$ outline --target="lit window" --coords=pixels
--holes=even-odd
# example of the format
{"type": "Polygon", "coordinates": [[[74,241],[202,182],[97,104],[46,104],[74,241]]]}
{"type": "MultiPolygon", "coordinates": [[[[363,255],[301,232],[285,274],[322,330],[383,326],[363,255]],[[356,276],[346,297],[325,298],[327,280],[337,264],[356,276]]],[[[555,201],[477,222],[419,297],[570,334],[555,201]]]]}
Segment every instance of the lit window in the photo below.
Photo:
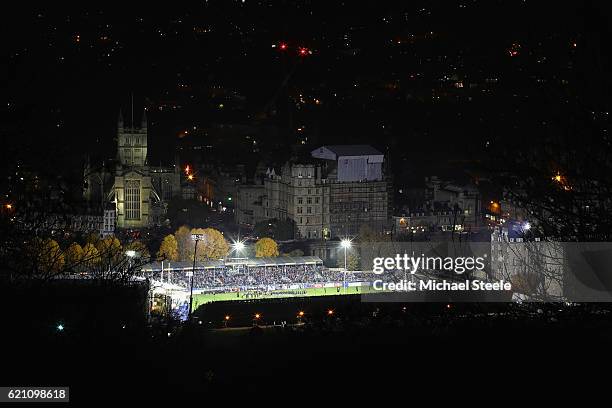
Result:
{"type": "Polygon", "coordinates": [[[125,220],[140,220],[140,180],[126,180],[125,185],[125,220]]]}

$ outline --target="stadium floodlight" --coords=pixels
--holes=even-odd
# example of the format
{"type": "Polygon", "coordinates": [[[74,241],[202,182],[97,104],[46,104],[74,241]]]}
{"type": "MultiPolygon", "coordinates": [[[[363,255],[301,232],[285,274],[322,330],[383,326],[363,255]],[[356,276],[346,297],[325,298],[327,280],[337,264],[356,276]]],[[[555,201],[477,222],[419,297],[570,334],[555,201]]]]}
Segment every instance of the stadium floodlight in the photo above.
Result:
{"type": "Polygon", "coordinates": [[[350,240],[348,239],[342,239],[340,244],[342,248],[344,248],[346,249],[351,247],[352,245],[350,240]]]}
{"type": "Polygon", "coordinates": [[[128,268],[131,268],[133,259],[137,256],[137,252],[134,250],[127,250],[125,253],[125,254],[128,258],[128,268]]]}
{"type": "Polygon", "coordinates": [[[233,249],[236,253],[240,253],[241,252],[245,249],[245,245],[243,241],[238,241],[240,240],[236,241],[232,244],[233,249]]]}
{"type": "Polygon", "coordinates": [[[190,279],[190,293],[189,302],[188,317],[190,321],[191,319],[193,307],[193,285],[195,270],[197,255],[197,248],[199,240],[205,240],[205,234],[191,234],[192,241],[195,241],[194,250],[193,260],[192,273],[190,279]]]}
{"type": "Polygon", "coordinates": [[[341,240],[340,245],[343,249],[344,247],[344,269],[346,272],[347,268],[347,251],[351,246],[352,245],[350,240],[346,238],[341,240]]]}

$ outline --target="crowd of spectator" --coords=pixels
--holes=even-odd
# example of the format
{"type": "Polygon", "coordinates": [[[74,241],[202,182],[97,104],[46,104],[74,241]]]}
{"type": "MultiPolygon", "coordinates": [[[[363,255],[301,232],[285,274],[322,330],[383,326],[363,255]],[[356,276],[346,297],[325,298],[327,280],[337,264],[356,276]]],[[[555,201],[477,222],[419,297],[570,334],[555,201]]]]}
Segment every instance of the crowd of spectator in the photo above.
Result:
{"type": "MultiPolygon", "coordinates": [[[[228,288],[261,287],[285,285],[306,285],[353,282],[367,281],[373,278],[370,274],[362,272],[342,271],[335,269],[330,269],[317,265],[293,265],[291,266],[267,266],[231,268],[227,267],[203,270],[196,270],[193,276],[193,285],[195,290],[224,290],[228,288]]],[[[191,274],[187,272],[165,271],[163,279],[159,272],[151,278],[187,288],[191,282],[191,274]]]]}

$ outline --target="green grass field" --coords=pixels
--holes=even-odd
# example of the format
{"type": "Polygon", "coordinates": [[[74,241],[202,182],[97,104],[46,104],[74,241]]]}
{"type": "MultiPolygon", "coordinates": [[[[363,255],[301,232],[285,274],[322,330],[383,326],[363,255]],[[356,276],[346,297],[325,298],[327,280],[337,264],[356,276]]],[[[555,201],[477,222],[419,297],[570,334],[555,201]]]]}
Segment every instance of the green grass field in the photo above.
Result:
{"type": "Polygon", "coordinates": [[[231,292],[212,294],[198,294],[194,295],[194,309],[200,305],[217,301],[240,301],[256,299],[288,298],[293,297],[327,296],[342,295],[353,295],[365,293],[370,293],[374,290],[370,287],[349,287],[345,289],[343,288],[319,288],[298,289],[288,290],[279,290],[257,295],[253,291],[243,292],[231,292]]]}

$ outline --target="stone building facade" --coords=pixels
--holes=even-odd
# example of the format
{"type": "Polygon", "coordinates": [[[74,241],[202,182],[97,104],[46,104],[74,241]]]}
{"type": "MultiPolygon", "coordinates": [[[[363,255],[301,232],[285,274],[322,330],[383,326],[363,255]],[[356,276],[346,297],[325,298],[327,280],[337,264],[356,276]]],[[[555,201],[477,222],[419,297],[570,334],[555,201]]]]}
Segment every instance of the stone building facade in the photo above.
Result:
{"type": "Polygon", "coordinates": [[[298,238],[307,239],[328,239],[336,237],[355,235],[364,224],[380,232],[389,222],[390,209],[389,196],[389,183],[383,173],[383,154],[368,146],[350,145],[348,146],[325,146],[312,152],[312,160],[297,162],[287,162],[278,170],[269,168],[255,186],[249,185],[239,186],[236,213],[236,221],[240,224],[254,224],[260,221],[270,219],[290,219],[296,222],[298,238]]]}

